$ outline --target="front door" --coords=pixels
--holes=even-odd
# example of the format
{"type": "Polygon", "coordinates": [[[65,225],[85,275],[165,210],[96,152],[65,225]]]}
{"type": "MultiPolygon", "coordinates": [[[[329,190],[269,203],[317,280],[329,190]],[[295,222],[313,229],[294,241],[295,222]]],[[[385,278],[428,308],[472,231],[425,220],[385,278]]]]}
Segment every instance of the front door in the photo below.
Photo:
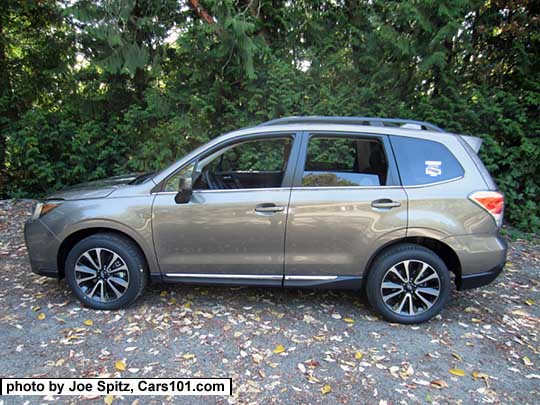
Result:
{"type": "Polygon", "coordinates": [[[208,152],[169,178],[163,192],[157,194],[153,207],[153,229],[156,252],[161,270],[165,278],[171,280],[202,283],[270,285],[281,285],[284,271],[284,251],[285,229],[294,165],[288,164],[297,160],[291,156],[298,153],[294,134],[273,135],[269,137],[243,138],[208,152]],[[184,204],[177,204],[174,199],[180,176],[190,175],[193,169],[200,174],[194,185],[191,200],[184,204]]]}
{"type": "Polygon", "coordinates": [[[407,196],[400,184],[387,137],[367,134],[312,133],[305,134],[295,175],[289,210],[286,244],[285,286],[331,285],[349,288],[360,286],[363,273],[373,253],[390,241],[406,236],[407,216],[407,196]]]}

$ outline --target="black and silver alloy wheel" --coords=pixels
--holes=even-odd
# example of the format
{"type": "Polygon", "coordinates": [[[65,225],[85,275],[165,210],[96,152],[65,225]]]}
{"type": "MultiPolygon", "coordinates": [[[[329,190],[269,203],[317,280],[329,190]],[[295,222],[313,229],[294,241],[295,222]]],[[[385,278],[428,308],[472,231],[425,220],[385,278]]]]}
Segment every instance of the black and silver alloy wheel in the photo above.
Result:
{"type": "Polygon", "coordinates": [[[81,291],[91,299],[103,302],[108,302],[116,300],[120,298],[127,292],[129,285],[129,273],[127,265],[120,255],[113,251],[105,248],[93,248],[84,252],[78,259],[75,266],[75,280],[81,291]]]}
{"type": "Polygon", "coordinates": [[[407,324],[420,323],[431,319],[443,309],[449,299],[450,293],[450,273],[444,261],[433,251],[423,246],[407,243],[403,243],[389,248],[382,252],[374,261],[367,275],[366,291],[369,302],[386,320],[407,324]]]}
{"type": "Polygon", "coordinates": [[[435,303],[439,297],[441,284],[438,274],[429,264],[419,260],[405,260],[391,267],[384,276],[381,286],[381,293],[384,303],[389,309],[398,314],[411,316],[416,315],[430,309],[435,303]]]}
{"type": "Polygon", "coordinates": [[[67,256],[65,264],[65,273],[66,279],[75,296],[86,305],[95,309],[112,310],[126,307],[133,302],[142,294],[148,280],[148,272],[146,260],[140,248],[131,240],[121,235],[109,233],[98,233],[81,240],[72,248],[67,256]]]}

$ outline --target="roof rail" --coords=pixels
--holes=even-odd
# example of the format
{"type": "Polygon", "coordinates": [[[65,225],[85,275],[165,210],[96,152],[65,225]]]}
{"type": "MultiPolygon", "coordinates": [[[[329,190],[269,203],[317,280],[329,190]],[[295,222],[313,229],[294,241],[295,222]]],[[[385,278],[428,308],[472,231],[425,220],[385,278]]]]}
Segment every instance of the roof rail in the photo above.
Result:
{"type": "Polygon", "coordinates": [[[257,126],[264,126],[279,125],[299,123],[323,123],[336,124],[359,125],[384,126],[387,124],[397,124],[406,125],[408,124],[418,126],[422,129],[440,132],[447,132],[434,124],[428,122],[404,119],[390,118],[364,117],[345,117],[323,116],[293,116],[291,117],[287,117],[275,119],[261,123],[257,126]]]}

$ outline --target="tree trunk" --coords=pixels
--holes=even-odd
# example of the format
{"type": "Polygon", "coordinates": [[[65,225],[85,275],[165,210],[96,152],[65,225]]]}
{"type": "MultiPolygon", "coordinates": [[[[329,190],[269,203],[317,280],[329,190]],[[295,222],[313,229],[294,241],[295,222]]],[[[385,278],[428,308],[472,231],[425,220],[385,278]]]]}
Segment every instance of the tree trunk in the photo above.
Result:
{"type": "Polygon", "coordinates": [[[11,88],[8,73],[7,60],[5,52],[5,40],[3,32],[3,19],[0,18],[0,103],[1,101],[0,108],[0,198],[5,198],[7,193],[6,192],[7,175],[6,170],[6,130],[10,119],[13,114],[13,108],[8,101],[11,97],[11,88]]]}

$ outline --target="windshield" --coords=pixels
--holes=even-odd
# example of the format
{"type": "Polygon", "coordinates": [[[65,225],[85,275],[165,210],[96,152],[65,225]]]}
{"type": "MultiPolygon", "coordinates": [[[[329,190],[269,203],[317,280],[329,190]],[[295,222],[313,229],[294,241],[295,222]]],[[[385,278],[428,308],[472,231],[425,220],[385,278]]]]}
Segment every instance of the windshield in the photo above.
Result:
{"type": "Polygon", "coordinates": [[[129,183],[131,185],[135,185],[144,183],[147,180],[151,177],[152,177],[155,172],[147,172],[138,176],[129,183]]]}

